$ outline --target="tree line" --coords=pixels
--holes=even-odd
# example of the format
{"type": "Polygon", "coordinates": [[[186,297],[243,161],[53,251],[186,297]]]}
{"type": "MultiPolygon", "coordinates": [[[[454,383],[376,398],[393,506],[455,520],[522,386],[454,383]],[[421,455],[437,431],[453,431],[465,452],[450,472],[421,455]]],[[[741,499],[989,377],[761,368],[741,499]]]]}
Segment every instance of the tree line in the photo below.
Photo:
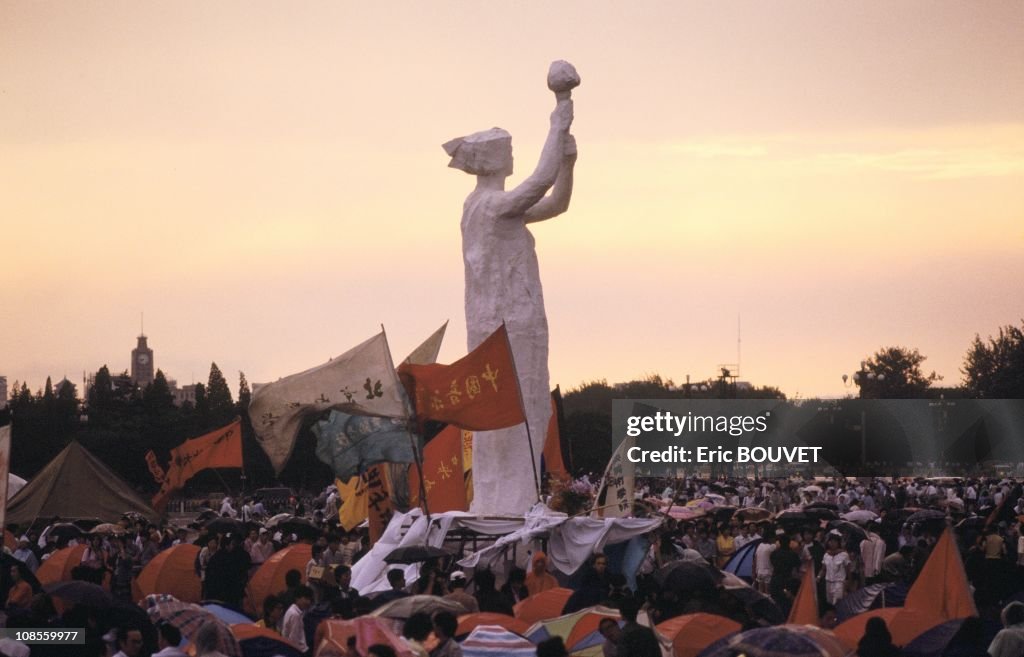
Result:
{"type": "MultiPolygon", "coordinates": [[[[194,399],[177,406],[164,373],[158,370],[152,383],[142,389],[132,384],[126,372],[115,376],[105,365],[97,370],[82,399],[75,385],[66,379],[55,386],[48,377],[44,387],[33,393],[26,383],[14,382],[7,408],[0,412],[0,426],[12,423],[11,471],[28,478],[36,474],[73,440],[77,440],[143,494],[154,493],[157,487],[144,464],[145,453],[151,449],[164,464],[171,449],[186,440],[228,424],[236,416],[242,417],[244,469],[202,473],[190,482],[190,490],[241,490],[281,484],[297,488],[318,487],[333,477],[329,468],[315,457],[315,440],[307,431],[301,433],[291,460],[280,476],[275,476],[266,456],[258,444],[246,411],[252,394],[244,373],[239,371],[236,396],[216,363],[212,363],[206,383],[196,384],[194,399]]],[[[1024,398],[1024,321],[1021,327],[1005,326],[986,339],[976,336],[964,357],[960,386],[940,387],[941,376],[924,370],[925,357],[916,348],[883,347],[864,360],[863,376],[856,381],[859,397],[889,399],[938,397],[991,399],[1024,398]]],[[[565,465],[576,473],[592,472],[600,476],[611,454],[611,403],[613,399],[722,398],[786,399],[775,386],[738,387],[725,371],[720,377],[680,385],[655,373],[626,383],[610,384],[605,380],[590,381],[565,392],[560,405],[559,421],[565,465]]]]}

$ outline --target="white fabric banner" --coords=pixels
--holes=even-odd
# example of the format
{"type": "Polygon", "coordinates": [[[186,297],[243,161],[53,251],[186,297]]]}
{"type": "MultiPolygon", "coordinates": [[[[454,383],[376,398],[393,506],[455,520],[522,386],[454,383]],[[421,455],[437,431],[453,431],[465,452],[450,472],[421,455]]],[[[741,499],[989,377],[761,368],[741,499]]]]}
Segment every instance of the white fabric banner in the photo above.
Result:
{"type": "Polygon", "coordinates": [[[395,371],[383,331],[344,354],[320,366],[286,377],[275,382],[254,387],[249,413],[257,438],[278,474],[284,468],[292,452],[297,435],[305,417],[332,409],[352,414],[396,418],[409,417],[411,408],[395,371]]]}

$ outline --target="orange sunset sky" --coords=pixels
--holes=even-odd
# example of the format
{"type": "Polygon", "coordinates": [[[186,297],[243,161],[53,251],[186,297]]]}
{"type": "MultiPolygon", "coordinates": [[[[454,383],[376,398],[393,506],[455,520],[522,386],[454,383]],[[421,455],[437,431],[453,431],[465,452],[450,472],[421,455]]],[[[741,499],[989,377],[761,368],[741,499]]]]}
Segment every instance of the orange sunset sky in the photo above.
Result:
{"type": "Polygon", "coordinates": [[[551,382],[567,388],[597,377],[619,382],[656,371],[677,381],[715,376],[717,364],[735,362],[737,314],[743,317],[742,379],[803,396],[846,394],[840,376],[882,345],[917,346],[950,386],[959,383],[961,361],[971,339],[1024,316],[1024,2],[295,2],[5,2],[0,3],[0,374],[40,388],[48,375],[80,381],[83,370],[126,370],[142,312],[157,366],[181,383],[204,380],[214,359],[234,384],[239,369],[253,382],[270,380],[319,364],[385,327],[397,361],[446,319],[452,320],[441,360],[452,361],[466,352],[459,217],[473,179],[447,167],[443,141],[497,124],[513,133],[518,182],[536,162],[554,100],[544,81],[552,59],[573,61],[584,82],[574,93],[579,160],[570,212],[535,228],[551,334],[551,382]]]}

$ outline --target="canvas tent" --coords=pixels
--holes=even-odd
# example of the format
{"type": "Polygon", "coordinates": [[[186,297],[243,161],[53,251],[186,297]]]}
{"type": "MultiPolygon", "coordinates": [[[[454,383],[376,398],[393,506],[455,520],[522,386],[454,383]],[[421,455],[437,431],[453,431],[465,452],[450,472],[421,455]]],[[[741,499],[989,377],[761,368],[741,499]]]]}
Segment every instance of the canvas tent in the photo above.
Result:
{"type": "Polygon", "coordinates": [[[160,517],[131,487],[77,442],[73,441],[10,500],[7,509],[6,522],[20,525],[33,523],[37,519],[58,516],[64,519],[97,518],[105,522],[115,522],[127,511],[137,512],[153,522],[160,517]]]}

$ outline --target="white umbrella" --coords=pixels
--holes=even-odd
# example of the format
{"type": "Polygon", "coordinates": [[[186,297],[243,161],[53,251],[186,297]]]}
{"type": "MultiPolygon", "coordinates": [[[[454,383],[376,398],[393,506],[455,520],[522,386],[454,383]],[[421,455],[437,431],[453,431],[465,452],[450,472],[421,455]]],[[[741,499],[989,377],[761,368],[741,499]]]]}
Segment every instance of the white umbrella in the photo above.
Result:
{"type": "Polygon", "coordinates": [[[873,521],[879,517],[876,513],[869,510],[855,510],[841,515],[841,519],[859,524],[873,521]]]}

